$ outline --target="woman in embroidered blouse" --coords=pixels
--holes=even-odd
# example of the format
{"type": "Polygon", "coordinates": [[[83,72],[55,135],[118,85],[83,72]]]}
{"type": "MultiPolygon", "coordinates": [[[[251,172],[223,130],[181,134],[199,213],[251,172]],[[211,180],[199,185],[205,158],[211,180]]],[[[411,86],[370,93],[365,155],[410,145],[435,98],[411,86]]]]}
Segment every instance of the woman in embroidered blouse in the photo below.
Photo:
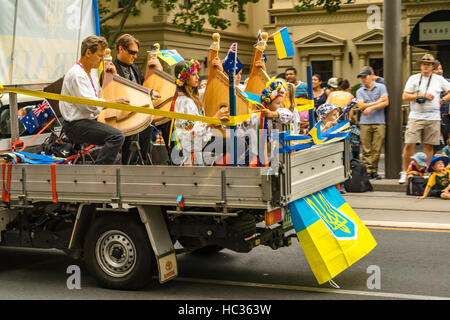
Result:
{"type": "MultiPolygon", "coordinates": [[[[204,108],[202,103],[202,99],[205,89],[198,89],[199,83],[199,77],[198,73],[200,68],[200,63],[196,60],[179,62],[175,67],[175,73],[178,95],[175,102],[174,108],[174,112],[190,114],[198,116],[205,116],[204,108]]],[[[194,165],[203,165],[202,151],[205,146],[211,139],[210,128],[217,126],[197,121],[193,121],[180,119],[174,121],[175,132],[179,140],[183,154],[183,163],[194,161],[194,165]]],[[[213,117],[225,121],[229,119],[229,112],[228,108],[220,108],[213,117]]]]}

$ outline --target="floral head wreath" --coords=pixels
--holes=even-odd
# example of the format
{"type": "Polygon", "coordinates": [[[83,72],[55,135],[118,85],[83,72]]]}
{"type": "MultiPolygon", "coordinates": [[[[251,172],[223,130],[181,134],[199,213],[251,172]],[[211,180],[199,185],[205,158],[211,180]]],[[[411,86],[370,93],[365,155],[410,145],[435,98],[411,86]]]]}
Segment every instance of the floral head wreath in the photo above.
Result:
{"type": "Polygon", "coordinates": [[[200,70],[200,64],[197,60],[193,59],[189,60],[191,61],[186,62],[185,66],[180,72],[177,76],[175,80],[177,86],[182,87],[189,78],[190,78],[191,74],[195,72],[200,70]]]}
{"type": "Polygon", "coordinates": [[[277,79],[273,78],[266,84],[266,88],[262,91],[261,96],[261,101],[267,104],[269,104],[274,100],[279,97],[286,97],[288,93],[288,89],[285,83],[280,79],[277,79]]]}

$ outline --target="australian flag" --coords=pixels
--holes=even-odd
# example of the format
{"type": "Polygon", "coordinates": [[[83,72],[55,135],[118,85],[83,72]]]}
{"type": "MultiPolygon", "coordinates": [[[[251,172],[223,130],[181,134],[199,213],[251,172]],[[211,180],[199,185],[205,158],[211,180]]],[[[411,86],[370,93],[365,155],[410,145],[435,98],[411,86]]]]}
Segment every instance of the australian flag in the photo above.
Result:
{"type": "Polygon", "coordinates": [[[243,66],[242,64],[237,57],[237,43],[233,43],[230,48],[225,59],[224,60],[222,64],[223,68],[226,73],[229,73],[233,68],[235,60],[236,62],[236,69],[235,74],[237,74],[242,70],[243,66]]]}
{"type": "Polygon", "coordinates": [[[20,119],[29,133],[33,133],[39,126],[53,118],[55,114],[53,110],[47,100],[45,100],[40,104],[39,104],[29,111],[24,117],[20,119]]]}

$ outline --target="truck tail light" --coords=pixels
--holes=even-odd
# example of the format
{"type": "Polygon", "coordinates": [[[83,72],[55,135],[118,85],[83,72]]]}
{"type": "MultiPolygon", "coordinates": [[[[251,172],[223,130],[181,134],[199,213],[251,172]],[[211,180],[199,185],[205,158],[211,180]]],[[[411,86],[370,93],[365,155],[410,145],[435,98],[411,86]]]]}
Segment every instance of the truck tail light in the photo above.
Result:
{"type": "Polygon", "coordinates": [[[268,212],[266,212],[265,218],[265,222],[266,226],[269,226],[281,221],[282,221],[282,212],[281,208],[268,212]]]}

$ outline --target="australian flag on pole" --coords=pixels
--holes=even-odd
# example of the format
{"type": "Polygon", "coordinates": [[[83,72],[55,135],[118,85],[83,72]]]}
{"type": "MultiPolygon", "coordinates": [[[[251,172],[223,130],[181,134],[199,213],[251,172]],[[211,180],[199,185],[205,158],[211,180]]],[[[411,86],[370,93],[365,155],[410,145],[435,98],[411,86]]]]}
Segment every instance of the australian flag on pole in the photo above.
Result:
{"type": "Polygon", "coordinates": [[[242,64],[237,57],[237,43],[233,43],[230,48],[225,59],[224,60],[222,64],[223,68],[226,73],[230,73],[228,72],[233,69],[234,63],[236,60],[236,74],[237,74],[242,70],[243,66],[242,64]]]}
{"type": "Polygon", "coordinates": [[[40,104],[39,104],[29,111],[24,117],[20,119],[29,133],[33,133],[39,126],[53,118],[55,114],[53,110],[47,100],[45,100],[40,104]]]}

